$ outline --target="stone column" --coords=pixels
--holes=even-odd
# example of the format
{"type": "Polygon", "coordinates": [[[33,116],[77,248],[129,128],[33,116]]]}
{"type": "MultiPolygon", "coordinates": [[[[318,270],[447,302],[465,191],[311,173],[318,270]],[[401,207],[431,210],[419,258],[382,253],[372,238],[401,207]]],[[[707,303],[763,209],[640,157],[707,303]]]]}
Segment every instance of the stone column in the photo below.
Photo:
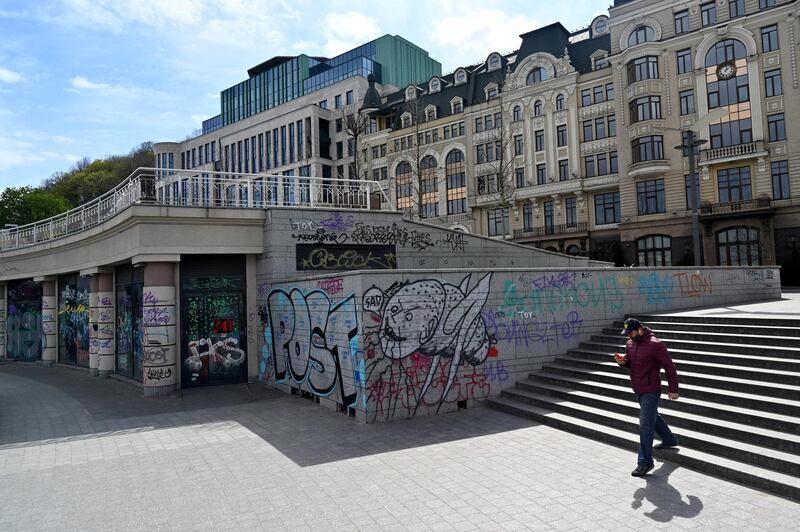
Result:
{"type": "Polygon", "coordinates": [[[96,344],[97,368],[100,377],[107,377],[115,371],[115,335],[114,331],[115,317],[113,286],[113,275],[109,273],[98,273],[93,276],[92,280],[97,276],[97,291],[91,294],[90,301],[94,301],[96,310],[96,318],[89,329],[94,331],[94,340],[96,344]]]}
{"type": "Polygon", "coordinates": [[[142,321],[144,345],[143,380],[145,396],[158,396],[171,394],[175,391],[177,382],[176,315],[176,302],[175,267],[173,263],[165,262],[145,263],[143,297],[143,316],[142,321]]]}
{"type": "Polygon", "coordinates": [[[97,330],[99,329],[98,324],[98,315],[99,311],[98,306],[99,302],[97,296],[99,289],[99,274],[93,272],[90,279],[89,308],[89,370],[91,375],[95,376],[99,375],[99,346],[97,330]]]}
{"type": "Polygon", "coordinates": [[[47,278],[41,280],[42,292],[42,362],[45,367],[51,367],[57,360],[58,330],[57,294],[57,282],[55,279],[47,278]]]}

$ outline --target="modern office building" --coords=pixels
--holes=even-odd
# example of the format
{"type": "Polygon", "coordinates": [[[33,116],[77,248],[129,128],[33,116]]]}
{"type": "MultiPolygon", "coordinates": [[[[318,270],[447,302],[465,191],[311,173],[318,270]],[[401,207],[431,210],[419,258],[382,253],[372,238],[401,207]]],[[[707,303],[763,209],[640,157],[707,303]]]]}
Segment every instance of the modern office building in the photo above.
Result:
{"type": "Polygon", "coordinates": [[[587,29],[570,33],[558,23],[521,35],[521,48],[510,54],[491,53],[484,62],[387,94],[381,108],[373,112],[383,130],[365,138],[375,178],[387,178],[397,204],[430,222],[551,249],[629,265],[694,265],[688,149],[672,149],[686,142],[686,129],[717,108],[723,116],[698,128],[698,137],[706,142],[698,147],[699,221],[703,265],[779,264],[785,267],[784,281],[797,284],[800,265],[800,186],[797,117],[800,100],[797,77],[798,2],[741,0],[719,5],[713,2],[691,6],[679,1],[631,0],[614,2],[609,17],[598,16],[587,29]]]}

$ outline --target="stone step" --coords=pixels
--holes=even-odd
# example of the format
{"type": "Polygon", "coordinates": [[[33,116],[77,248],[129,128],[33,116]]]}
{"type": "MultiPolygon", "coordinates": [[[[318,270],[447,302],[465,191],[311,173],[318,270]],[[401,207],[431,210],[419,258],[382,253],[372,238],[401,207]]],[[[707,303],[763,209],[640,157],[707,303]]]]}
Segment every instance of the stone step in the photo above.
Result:
{"type": "MultiPolygon", "coordinates": [[[[683,399],[672,401],[663,398],[659,410],[676,433],[680,429],[684,429],[743,442],[800,456],[800,436],[789,434],[734,421],[730,421],[677,409],[683,399]]],[[[516,398],[520,390],[573,402],[606,411],[636,418],[639,412],[638,405],[629,393],[627,399],[619,399],[611,394],[606,395],[546,382],[536,379],[528,379],[517,382],[516,387],[502,392],[507,396],[516,398]]],[[[796,422],[800,427],[800,417],[796,422]]],[[[605,389],[601,391],[608,392],[612,390],[605,389]]]]}
{"type": "MultiPolygon", "coordinates": [[[[725,364],[679,360],[678,364],[679,376],[688,373],[695,375],[709,375],[722,376],[737,379],[741,382],[755,381],[756,384],[777,384],[784,385],[795,391],[800,390],[796,383],[800,382],[800,376],[797,372],[770,370],[752,367],[736,366],[725,364]]],[[[569,360],[578,365],[583,366],[597,364],[618,366],[611,355],[613,346],[600,346],[605,350],[591,349],[571,349],[565,357],[558,357],[563,360],[569,360]],[[603,358],[596,355],[604,353],[608,362],[602,362],[603,358]]],[[[790,393],[788,398],[792,399],[796,397],[790,393]]]]}
{"type": "Polygon", "coordinates": [[[669,314],[644,314],[642,315],[630,315],[627,317],[633,317],[643,322],[651,323],[649,322],[667,321],[677,323],[687,323],[694,324],[700,322],[707,325],[742,325],[763,327],[766,321],[769,326],[774,326],[787,328],[794,327],[800,327],[800,319],[775,317],[771,316],[764,318],[744,317],[683,315],[669,314]]]}
{"type": "MultiPolygon", "coordinates": [[[[774,413],[771,409],[765,411],[739,406],[732,406],[730,392],[690,386],[682,384],[680,400],[669,403],[671,409],[700,415],[714,419],[729,421],[789,434],[800,437],[800,416],[792,416],[774,413]],[[709,390],[704,394],[702,390],[709,390]]],[[[517,382],[517,386],[526,388],[530,382],[536,383],[541,382],[581,391],[593,393],[618,400],[629,401],[633,400],[633,394],[627,378],[607,373],[602,381],[599,374],[585,374],[579,377],[562,374],[552,371],[540,371],[530,374],[529,378],[517,382]],[[593,376],[597,380],[590,380],[593,376]]],[[[800,414],[800,402],[797,409],[800,414]]]]}
{"type": "MultiPolygon", "coordinates": [[[[797,359],[788,358],[779,354],[773,356],[744,354],[719,351],[706,351],[704,345],[700,342],[686,344],[695,348],[679,347],[673,347],[672,341],[668,341],[669,352],[675,362],[689,361],[704,362],[765,369],[786,371],[800,373],[800,355],[797,359]]],[[[625,353],[625,345],[618,346],[602,340],[606,337],[592,336],[592,342],[581,343],[578,349],[586,350],[601,346],[612,350],[604,354],[607,356],[613,352],[625,353]]]]}
{"type": "MultiPolygon", "coordinates": [[[[691,448],[779,472],[800,477],[800,456],[766,447],[751,444],[685,428],[674,431],[683,447],[691,448]]],[[[596,423],[626,431],[638,435],[638,415],[628,415],[538,393],[512,388],[503,391],[503,396],[522,402],[545,408],[596,423]]],[[[665,418],[669,424],[672,419],[665,418]]]]}
{"type": "MultiPolygon", "coordinates": [[[[784,387],[755,384],[750,381],[710,375],[697,375],[681,371],[679,375],[680,388],[683,394],[696,399],[717,402],[735,407],[743,407],[787,416],[800,417],[800,401],[796,400],[799,396],[796,389],[788,389],[784,387]]],[[[628,372],[614,363],[602,365],[596,364],[587,364],[583,367],[572,363],[560,356],[557,362],[545,365],[543,371],[587,380],[616,384],[623,382],[629,385],[628,372]]],[[[667,389],[662,380],[662,389],[665,393],[667,389]]]]}
{"type": "MultiPolygon", "coordinates": [[[[673,450],[654,450],[654,457],[661,459],[665,459],[683,466],[794,500],[800,502],[800,478],[780,472],[723,457],[688,447],[684,447],[673,450]]],[[[562,430],[635,451],[638,447],[638,433],[619,429],[585,419],[579,411],[577,417],[550,409],[523,403],[502,396],[489,400],[488,405],[502,411],[537,421],[562,430]]]]}
{"type": "MultiPolygon", "coordinates": [[[[644,322],[645,325],[655,330],[692,331],[697,332],[715,332],[734,335],[739,334],[790,337],[800,337],[800,327],[791,326],[787,327],[760,324],[754,325],[719,324],[709,324],[698,321],[694,323],[677,322],[671,321],[666,317],[657,321],[644,322]]],[[[623,325],[623,321],[615,321],[613,324],[613,330],[617,333],[621,332],[623,325]]]]}
{"type": "MultiPolygon", "coordinates": [[[[661,340],[673,340],[726,343],[796,348],[800,343],[800,337],[776,335],[775,336],[745,333],[716,332],[706,331],[691,331],[656,328],[648,325],[661,340]]],[[[604,328],[602,332],[603,336],[614,337],[627,340],[624,336],[620,334],[621,329],[611,328],[604,328]]]]}
{"type": "MultiPolygon", "coordinates": [[[[717,353],[748,355],[756,357],[778,357],[800,362],[800,347],[778,347],[768,344],[757,345],[734,343],[712,341],[705,339],[682,340],[678,339],[664,339],[664,342],[670,350],[677,349],[684,349],[717,353]]],[[[591,344],[609,345],[616,351],[624,350],[627,339],[621,335],[592,335],[591,344]]]]}

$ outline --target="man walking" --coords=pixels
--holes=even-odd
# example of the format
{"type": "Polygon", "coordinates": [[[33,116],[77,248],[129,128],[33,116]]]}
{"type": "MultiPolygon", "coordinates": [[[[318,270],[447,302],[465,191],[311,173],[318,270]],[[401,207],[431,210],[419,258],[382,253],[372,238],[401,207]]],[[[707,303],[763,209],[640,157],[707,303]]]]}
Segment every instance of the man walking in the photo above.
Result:
{"type": "Polygon", "coordinates": [[[668,397],[672,400],[678,400],[678,382],[676,369],[664,343],[657,338],[651,329],[643,326],[639,320],[629,317],[624,323],[622,334],[628,336],[625,355],[615,353],[616,362],[620,365],[629,368],[632,387],[640,407],[639,423],[640,435],[640,442],[637,467],[631,472],[632,476],[644,476],[654,468],[652,453],[654,431],[663,442],[656,448],[668,448],[677,446],[678,440],[658,412],[661,389],[660,369],[664,368],[668,382],[668,397]]]}

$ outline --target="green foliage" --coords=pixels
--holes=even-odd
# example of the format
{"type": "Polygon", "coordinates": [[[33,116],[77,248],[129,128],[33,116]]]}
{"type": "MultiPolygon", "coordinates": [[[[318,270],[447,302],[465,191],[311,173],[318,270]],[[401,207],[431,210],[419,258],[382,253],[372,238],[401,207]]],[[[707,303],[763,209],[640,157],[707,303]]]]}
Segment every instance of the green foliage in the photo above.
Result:
{"type": "Polygon", "coordinates": [[[58,172],[45,180],[42,187],[8,187],[0,193],[0,229],[6,224],[22,225],[45,219],[86,203],[112,189],[134,172],[137,167],[154,167],[154,156],[151,142],[145,142],[133,149],[127,156],[113,156],[93,161],[86,158],[79,161],[67,172],[58,172]]]}
{"type": "Polygon", "coordinates": [[[41,188],[21,187],[11,187],[5,189],[0,195],[0,227],[10,224],[22,225],[48,218],[69,210],[70,204],[65,198],[41,188]]]}

